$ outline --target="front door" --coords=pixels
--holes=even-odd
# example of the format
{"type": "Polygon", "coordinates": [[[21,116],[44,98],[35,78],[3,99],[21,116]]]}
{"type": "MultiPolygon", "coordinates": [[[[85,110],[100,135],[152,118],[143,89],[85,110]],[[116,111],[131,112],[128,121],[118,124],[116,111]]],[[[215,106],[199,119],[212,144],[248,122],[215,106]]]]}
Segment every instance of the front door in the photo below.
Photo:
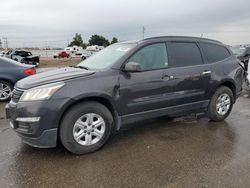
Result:
{"type": "Polygon", "coordinates": [[[146,46],[137,51],[127,62],[135,62],[141,64],[142,71],[138,72],[122,72],[120,76],[120,102],[122,110],[122,115],[126,115],[138,113],[143,112],[148,112],[168,106],[167,98],[171,96],[174,91],[175,85],[176,82],[165,75],[166,69],[168,66],[168,57],[165,43],[158,43],[146,46]]]}

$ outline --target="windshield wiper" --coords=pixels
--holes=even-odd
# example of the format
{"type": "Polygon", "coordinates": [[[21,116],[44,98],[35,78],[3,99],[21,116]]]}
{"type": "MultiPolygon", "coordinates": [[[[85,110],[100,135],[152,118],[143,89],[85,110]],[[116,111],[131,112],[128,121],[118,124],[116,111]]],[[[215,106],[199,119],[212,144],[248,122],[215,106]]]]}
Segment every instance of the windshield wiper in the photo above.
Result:
{"type": "Polygon", "coordinates": [[[70,66],[70,67],[83,69],[88,70],[89,70],[89,68],[84,66],[78,65],[73,65],[75,66],[70,66]]]}

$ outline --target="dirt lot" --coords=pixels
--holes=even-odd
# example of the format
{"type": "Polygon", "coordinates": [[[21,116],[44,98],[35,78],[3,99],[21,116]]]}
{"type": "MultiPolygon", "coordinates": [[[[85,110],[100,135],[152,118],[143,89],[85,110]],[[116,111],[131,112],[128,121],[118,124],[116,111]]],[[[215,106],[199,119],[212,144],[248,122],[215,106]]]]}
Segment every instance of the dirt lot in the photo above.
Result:
{"type": "Polygon", "coordinates": [[[40,58],[40,64],[38,68],[46,68],[61,67],[70,66],[78,64],[80,61],[81,63],[81,58],[79,57],[64,58],[56,59],[52,58],[48,58],[42,57],[44,58],[40,58]]]}

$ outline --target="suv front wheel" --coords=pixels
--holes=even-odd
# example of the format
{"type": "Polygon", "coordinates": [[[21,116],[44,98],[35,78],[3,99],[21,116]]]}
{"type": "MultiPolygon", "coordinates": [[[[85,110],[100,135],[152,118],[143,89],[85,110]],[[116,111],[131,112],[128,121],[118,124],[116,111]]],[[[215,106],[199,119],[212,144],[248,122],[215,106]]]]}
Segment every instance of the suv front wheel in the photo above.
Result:
{"type": "Polygon", "coordinates": [[[67,112],[62,121],[60,129],[60,139],[65,148],[71,152],[77,154],[84,154],[88,153],[93,152],[101,148],[107,141],[111,135],[113,128],[113,118],[111,112],[103,105],[99,103],[95,102],[84,102],[86,103],[81,103],[73,107],[67,112]]]}
{"type": "Polygon", "coordinates": [[[208,116],[211,120],[216,121],[222,121],[227,118],[231,111],[233,106],[234,97],[231,89],[225,86],[222,86],[215,92],[210,102],[208,109],[208,116]]]}

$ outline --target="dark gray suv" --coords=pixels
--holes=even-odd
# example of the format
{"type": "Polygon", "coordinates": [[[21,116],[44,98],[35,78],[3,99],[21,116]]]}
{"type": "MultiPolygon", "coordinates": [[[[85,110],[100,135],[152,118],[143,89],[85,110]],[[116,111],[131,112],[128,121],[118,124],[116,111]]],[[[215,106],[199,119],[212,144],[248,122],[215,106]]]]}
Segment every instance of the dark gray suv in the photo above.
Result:
{"type": "Polygon", "coordinates": [[[103,146],[114,131],[119,129],[123,124],[145,119],[163,116],[175,117],[190,114],[204,115],[215,121],[222,121],[229,115],[236,100],[242,89],[243,70],[238,59],[232,53],[228,47],[220,42],[203,38],[183,37],[157,37],[138,41],[118,43],[110,46],[90,57],[77,66],[58,69],[20,80],[16,85],[10,102],[6,107],[6,112],[11,126],[26,143],[36,147],[55,147],[59,140],[70,151],[76,154],[82,154],[95,151],[103,146]]]}

